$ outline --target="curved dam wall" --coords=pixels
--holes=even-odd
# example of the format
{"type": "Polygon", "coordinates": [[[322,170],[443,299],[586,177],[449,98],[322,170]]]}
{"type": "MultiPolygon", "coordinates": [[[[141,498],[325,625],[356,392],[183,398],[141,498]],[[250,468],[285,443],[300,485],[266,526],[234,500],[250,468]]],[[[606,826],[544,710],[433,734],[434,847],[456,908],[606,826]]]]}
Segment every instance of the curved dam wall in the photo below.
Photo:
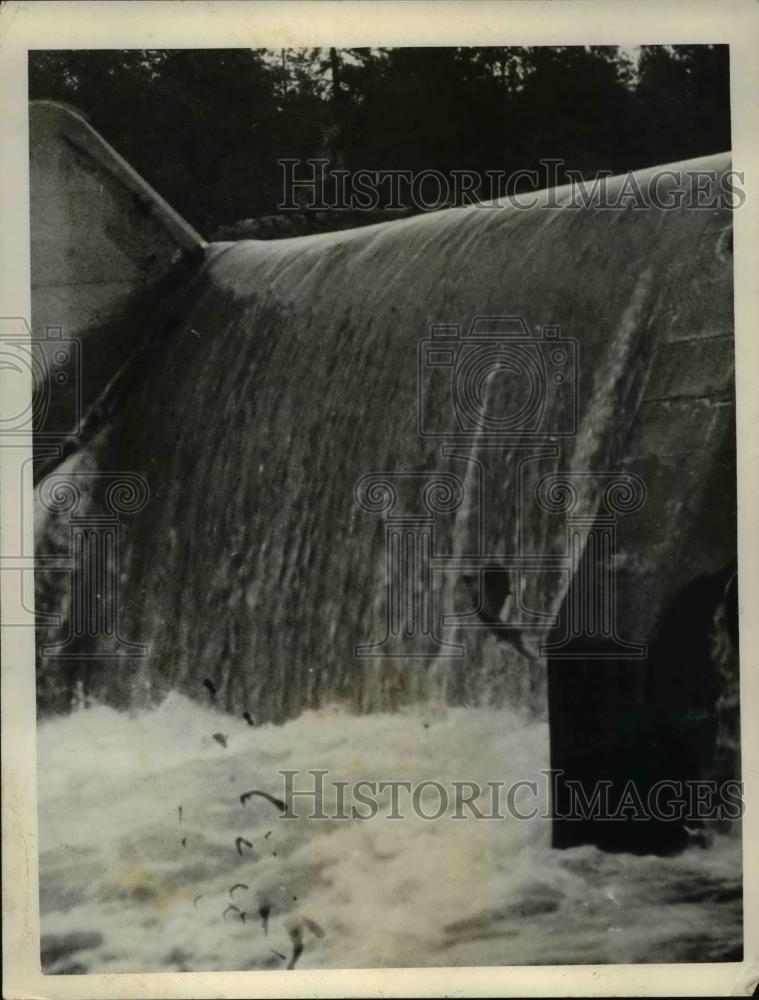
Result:
{"type": "MultiPolygon", "coordinates": [[[[104,392],[98,419],[82,446],[39,485],[38,555],[48,558],[70,554],[72,513],[83,522],[109,511],[108,483],[125,472],[145,495],[123,508],[110,558],[118,583],[118,623],[109,630],[71,626],[77,612],[65,572],[37,569],[38,609],[63,616],[61,626],[40,624],[39,692],[41,708],[63,707],[78,682],[111,704],[132,704],[174,688],[202,697],[207,678],[227,708],[278,721],[335,699],[361,710],[391,709],[419,699],[516,705],[545,716],[550,663],[552,747],[563,761],[585,740],[572,727],[608,727],[605,707],[651,704],[645,654],[666,608],[691,581],[720,572],[735,559],[732,273],[728,210],[570,208],[563,188],[528,211],[503,204],[455,209],[357,230],[279,241],[211,245],[189,277],[177,272],[130,357],[104,392]],[[590,628],[605,663],[617,666],[599,682],[597,650],[563,641],[561,632],[579,569],[590,562],[617,587],[616,620],[590,628]],[[595,536],[611,519],[616,540],[609,552],[595,536]],[[77,504],[63,502],[63,483],[74,478],[77,504]],[[577,716],[577,704],[603,707],[577,716]]],[[[726,171],[730,158],[724,154],[675,167],[726,171]]],[[[643,191],[652,171],[635,175],[643,191]]]]}

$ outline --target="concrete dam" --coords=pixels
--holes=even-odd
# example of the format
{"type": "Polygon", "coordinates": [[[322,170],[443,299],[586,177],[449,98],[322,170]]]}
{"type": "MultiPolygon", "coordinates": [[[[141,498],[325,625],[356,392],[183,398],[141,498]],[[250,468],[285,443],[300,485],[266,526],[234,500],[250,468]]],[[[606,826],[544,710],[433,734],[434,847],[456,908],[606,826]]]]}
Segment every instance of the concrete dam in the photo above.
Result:
{"type": "MultiPolygon", "coordinates": [[[[31,106],[33,336],[45,361],[36,390],[46,400],[35,429],[38,652],[37,698],[41,713],[65,711],[78,687],[111,706],[142,706],[173,690],[206,699],[208,680],[220,707],[264,721],[282,722],[312,707],[340,701],[358,712],[393,711],[416,702],[505,705],[550,722],[552,765],[570,776],[654,781],[664,758],[680,778],[738,773],[735,413],[731,217],[727,206],[572,207],[570,188],[544,192],[527,211],[506,202],[445,210],[353,230],[281,240],[207,244],[73,110],[45,101],[31,106]],[[76,377],[56,381],[59,340],[75,344],[76,377]]],[[[668,167],[691,183],[694,171],[729,172],[728,153],[668,167]]],[[[558,846],[607,835],[556,822],[558,846]]],[[[658,168],[632,175],[643,192],[658,168]]],[[[616,197],[629,179],[613,178],[607,188],[616,197]]]]}

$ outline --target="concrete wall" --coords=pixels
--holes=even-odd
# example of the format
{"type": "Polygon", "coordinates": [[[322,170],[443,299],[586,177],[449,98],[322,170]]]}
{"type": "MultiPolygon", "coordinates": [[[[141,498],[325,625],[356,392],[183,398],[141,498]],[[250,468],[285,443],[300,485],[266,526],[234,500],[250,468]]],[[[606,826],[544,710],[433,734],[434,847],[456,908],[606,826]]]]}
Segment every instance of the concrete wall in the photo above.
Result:
{"type": "Polygon", "coordinates": [[[185,254],[203,247],[203,240],[75,111],[53,102],[41,101],[30,104],[30,161],[32,318],[33,336],[40,341],[37,350],[44,354],[50,377],[46,389],[52,400],[39,434],[75,430],[74,421],[85,411],[140,341],[149,318],[151,295],[185,254]],[[64,363],[65,384],[54,379],[62,365],[56,361],[56,344],[44,345],[52,337],[77,342],[69,361],[64,363]]]}
{"type": "MultiPolygon", "coordinates": [[[[363,710],[391,709],[421,698],[514,705],[550,719],[553,764],[586,779],[630,765],[651,742],[651,720],[659,710],[686,719],[706,687],[692,684],[690,652],[680,655],[667,610],[690,585],[725,573],[736,558],[732,290],[729,210],[565,208],[566,191],[526,212],[502,205],[451,210],[351,231],[272,242],[247,241],[206,247],[78,117],[47,104],[32,110],[34,326],[62,322],[83,341],[85,400],[95,398],[118,371],[107,412],[57,474],[137,472],[150,487],[148,505],[122,521],[119,566],[120,634],[147,647],[147,657],[115,662],[98,635],[82,639],[80,660],[40,660],[40,706],[61,707],[80,679],[98,696],[120,705],[175,689],[204,697],[203,679],[211,677],[226,708],[277,721],[334,698],[363,710]],[[527,432],[491,440],[478,432],[445,451],[443,438],[420,435],[420,404],[434,427],[453,429],[451,384],[419,368],[419,346],[433,323],[456,324],[465,333],[476,316],[523,316],[528,355],[553,326],[578,346],[577,418],[567,436],[567,393],[551,389],[544,400],[542,454],[523,462],[535,442],[527,432]],[[438,613],[481,618],[481,629],[442,623],[440,638],[465,647],[466,656],[454,661],[417,647],[418,658],[356,659],[354,647],[382,641],[388,619],[387,523],[355,491],[370,472],[395,482],[399,507],[416,516],[420,474],[462,483],[467,501],[443,511],[436,521],[432,594],[438,613]],[[645,651],[635,660],[584,635],[572,660],[543,649],[553,635],[534,623],[559,614],[556,642],[586,570],[597,574],[605,564],[592,539],[607,517],[609,474],[645,485],[645,501],[615,507],[613,574],[620,640],[645,651]],[[576,574],[559,567],[519,568],[520,558],[567,557],[567,516],[537,498],[551,477],[578,485],[576,574]],[[494,624],[483,623],[483,557],[507,596],[494,624]]],[[[46,512],[38,534],[39,554],[61,553],[68,541],[66,516],[46,512]]],[[[67,614],[67,595],[59,575],[38,573],[40,610],[67,614]]],[[[526,383],[494,381],[484,407],[490,416],[512,405],[526,383]]],[[[708,637],[720,595],[702,606],[692,632],[708,637]]],[[[78,513],[102,513],[104,497],[95,480],[78,513]]],[[[674,166],[728,171],[728,154],[674,166]]],[[[641,191],[653,171],[636,174],[641,191]]],[[[406,596],[418,599],[419,579],[406,596]]]]}

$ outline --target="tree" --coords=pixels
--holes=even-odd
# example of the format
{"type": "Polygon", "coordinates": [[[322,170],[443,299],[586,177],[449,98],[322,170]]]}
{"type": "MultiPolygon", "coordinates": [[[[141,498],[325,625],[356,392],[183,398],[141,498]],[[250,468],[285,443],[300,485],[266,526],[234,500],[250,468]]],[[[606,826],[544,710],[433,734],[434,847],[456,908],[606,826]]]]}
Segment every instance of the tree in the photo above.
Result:
{"type": "Polygon", "coordinates": [[[282,174],[278,159],[326,157],[332,168],[448,172],[458,170],[513,172],[538,168],[541,159],[558,159],[587,178],[604,169],[616,172],[729,149],[730,143],[728,47],[700,46],[642,46],[637,68],[621,49],[607,46],[455,47],[408,48],[55,51],[30,53],[30,97],[63,100],[80,108],[97,128],[163,196],[205,234],[238,220],[275,213],[281,200],[282,174]]]}
{"type": "Polygon", "coordinates": [[[643,46],[638,69],[635,130],[639,137],[638,165],[654,162],[669,162],[729,150],[731,146],[729,61],[729,47],[725,45],[693,45],[689,46],[643,46]]]}

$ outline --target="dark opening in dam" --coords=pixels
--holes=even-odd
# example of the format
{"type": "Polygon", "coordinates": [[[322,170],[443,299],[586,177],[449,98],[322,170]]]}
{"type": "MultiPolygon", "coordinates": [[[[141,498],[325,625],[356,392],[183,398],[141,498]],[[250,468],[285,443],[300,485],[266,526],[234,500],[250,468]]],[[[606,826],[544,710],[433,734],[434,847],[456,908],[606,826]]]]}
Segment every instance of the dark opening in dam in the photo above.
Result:
{"type": "MultiPolygon", "coordinates": [[[[552,770],[556,772],[553,788],[553,844],[562,849],[591,841],[606,850],[640,853],[669,853],[689,845],[701,824],[698,819],[676,821],[677,809],[688,788],[706,780],[716,783],[739,774],[737,575],[733,565],[723,571],[693,580],[676,595],[657,622],[645,660],[635,662],[608,658],[548,661],[548,688],[552,770]],[[612,823],[608,816],[625,801],[626,806],[612,823]],[[663,816],[650,815],[652,797],[663,816]]],[[[576,641],[580,655],[594,646],[586,635],[576,641]]]]}
{"type": "MultiPolygon", "coordinates": [[[[561,818],[572,802],[566,781],[650,787],[658,781],[738,775],[732,276],[729,212],[567,210],[539,205],[534,211],[453,209],[348,231],[282,240],[204,244],[74,112],[44,102],[32,110],[34,336],[53,324],[64,298],[68,325],[90,360],[84,367],[85,433],[52,455],[41,446],[68,412],[69,398],[60,390],[40,432],[36,579],[40,648],[59,651],[38,656],[38,700],[41,716],[67,708],[78,686],[105,705],[142,710],[174,692],[204,699],[203,680],[213,678],[217,707],[279,724],[333,703],[376,714],[429,703],[508,709],[549,727],[551,767],[564,772],[555,801],[554,846],[594,843],[607,850],[666,853],[689,842],[685,825],[561,818]],[[442,448],[456,394],[448,372],[419,370],[419,345],[436,320],[469,332],[475,317],[528,316],[521,351],[560,376],[552,330],[577,346],[581,390],[572,432],[561,438],[570,405],[553,381],[535,431],[492,441],[483,433],[442,448]],[[401,501],[410,500],[410,475],[439,475],[461,483],[465,500],[436,519],[430,599],[441,612],[443,640],[467,647],[465,660],[358,661],[354,650],[382,642],[388,590],[386,520],[356,503],[357,482],[374,470],[402,479],[401,501]],[[116,639],[76,619],[59,562],[68,552],[72,519],[109,517],[110,479],[126,471],[149,489],[144,504],[119,515],[119,635],[147,654],[121,656],[116,639]],[[613,579],[617,615],[611,628],[577,636],[565,623],[589,577],[613,579]],[[610,475],[646,485],[637,510],[619,508],[600,523],[610,475]],[[577,515],[536,502],[544,483],[565,476],[582,487],[577,515]],[[72,192],[91,206],[84,234],[64,206],[72,192]],[[54,503],[56,478],[77,483],[77,509],[54,503]],[[569,638],[556,653],[540,654],[552,617],[569,638]],[[614,535],[613,565],[590,541],[614,535]],[[567,573],[570,542],[580,561],[567,573]],[[134,211],[135,191],[151,210],[134,211]]],[[[502,405],[510,384],[499,376],[483,407],[502,405]]],[[[725,153],[696,162],[720,175],[731,165],[725,153]]]]}

